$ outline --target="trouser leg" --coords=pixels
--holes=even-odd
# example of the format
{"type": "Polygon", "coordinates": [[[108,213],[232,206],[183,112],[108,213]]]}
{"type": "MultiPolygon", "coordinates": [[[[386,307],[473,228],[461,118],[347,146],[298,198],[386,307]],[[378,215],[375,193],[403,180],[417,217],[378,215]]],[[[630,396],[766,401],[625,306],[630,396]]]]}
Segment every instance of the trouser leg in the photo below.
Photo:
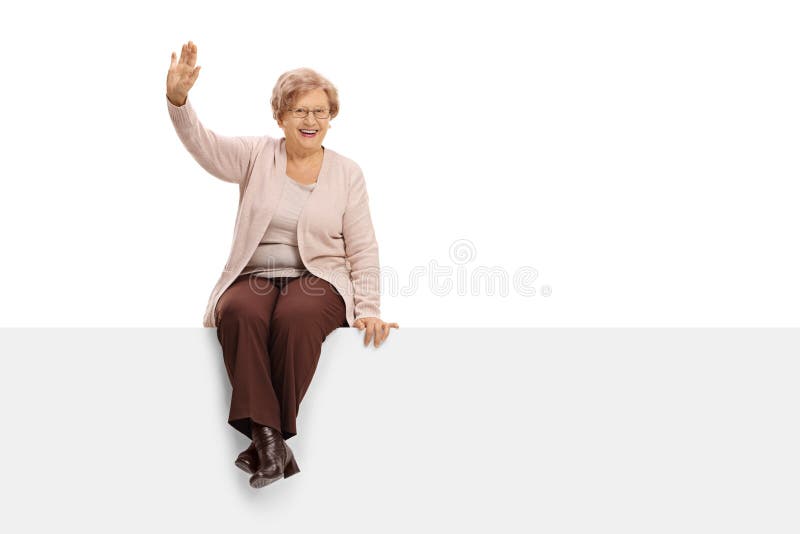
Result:
{"type": "Polygon", "coordinates": [[[221,296],[216,306],[217,320],[217,336],[221,344],[226,370],[232,386],[232,393],[228,423],[250,439],[252,421],[281,430],[281,410],[279,400],[272,386],[273,380],[267,344],[272,314],[278,298],[279,287],[269,279],[242,275],[221,296]]]}
{"type": "Polygon", "coordinates": [[[270,359],[272,383],[280,408],[280,422],[284,439],[288,439],[297,434],[296,419],[301,401],[309,387],[318,363],[322,343],[330,332],[346,324],[344,299],[329,282],[308,273],[303,276],[288,281],[278,297],[274,307],[269,333],[268,347],[270,359]]]}

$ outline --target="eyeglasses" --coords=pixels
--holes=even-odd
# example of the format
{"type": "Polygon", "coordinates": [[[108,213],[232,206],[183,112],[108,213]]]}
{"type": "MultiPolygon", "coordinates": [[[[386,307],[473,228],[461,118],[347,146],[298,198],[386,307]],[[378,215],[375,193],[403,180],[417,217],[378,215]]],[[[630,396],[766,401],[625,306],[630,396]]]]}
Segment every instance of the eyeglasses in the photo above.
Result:
{"type": "Polygon", "coordinates": [[[317,119],[325,119],[329,118],[330,114],[330,110],[323,108],[316,108],[313,110],[309,110],[308,108],[300,107],[301,108],[291,109],[286,110],[292,112],[294,117],[299,118],[305,118],[311,111],[317,119]]]}

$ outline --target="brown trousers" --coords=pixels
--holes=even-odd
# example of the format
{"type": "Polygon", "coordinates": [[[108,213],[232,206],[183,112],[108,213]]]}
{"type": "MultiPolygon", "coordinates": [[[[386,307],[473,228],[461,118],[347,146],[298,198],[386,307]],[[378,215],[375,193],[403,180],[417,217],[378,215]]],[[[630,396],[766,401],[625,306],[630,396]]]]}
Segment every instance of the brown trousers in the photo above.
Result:
{"type": "Polygon", "coordinates": [[[300,404],[310,384],[318,363],[322,343],[336,327],[347,327],[345,302],[338,291],[328,282],[309,273],[302,276],[287,278],[267,278],[241,275],[222,294],[216,306],[217,336],[222,347],[224,362],[233,389],[228,423],[250,439],[252,421],[280,431],[285,440],[297,435],[296,420],[300,404]]]}

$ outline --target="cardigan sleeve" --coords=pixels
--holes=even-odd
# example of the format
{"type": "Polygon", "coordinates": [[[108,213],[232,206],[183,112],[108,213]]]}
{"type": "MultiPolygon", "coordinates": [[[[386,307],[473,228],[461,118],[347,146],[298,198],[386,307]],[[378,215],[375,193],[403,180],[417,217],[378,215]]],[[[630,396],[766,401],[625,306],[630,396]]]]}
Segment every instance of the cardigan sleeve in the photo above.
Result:
{"type": "Polygon", "coordinates": [[[241,136],[231,137],[219,135],[204,127],[200,121],[188,98],[183,106],[175,106],[167,97],[167,103],[169,115],[179,138],[186,148],[194,158],[207,172],[224,181],[242,185],[247,175],[251,162],[251,156],[256,143],[259,138],[255,136],[241,136]]]}
{"type": "Polygon", "coordinates": [[[351,176],[346,207],[343,217],[342,229],[346,258],[350,265],[350,275],[354,288],[354,320],[364,317],[380,317],[380,271],[378,246],[370,214],[368,196],[364,177],[361,169],[356,166],[356,171],[351,176]]]}

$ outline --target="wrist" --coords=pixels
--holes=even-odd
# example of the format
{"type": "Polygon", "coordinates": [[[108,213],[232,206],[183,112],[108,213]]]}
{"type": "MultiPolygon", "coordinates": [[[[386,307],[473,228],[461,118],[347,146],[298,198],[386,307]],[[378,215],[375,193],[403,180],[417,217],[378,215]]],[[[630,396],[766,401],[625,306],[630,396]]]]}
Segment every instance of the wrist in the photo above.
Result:
{"type": "Polygon", "coordinates": [[[189,95],[171,95],[167,92],[167,98],[173,106],[179,107],[184,106],[189,95]]]}

